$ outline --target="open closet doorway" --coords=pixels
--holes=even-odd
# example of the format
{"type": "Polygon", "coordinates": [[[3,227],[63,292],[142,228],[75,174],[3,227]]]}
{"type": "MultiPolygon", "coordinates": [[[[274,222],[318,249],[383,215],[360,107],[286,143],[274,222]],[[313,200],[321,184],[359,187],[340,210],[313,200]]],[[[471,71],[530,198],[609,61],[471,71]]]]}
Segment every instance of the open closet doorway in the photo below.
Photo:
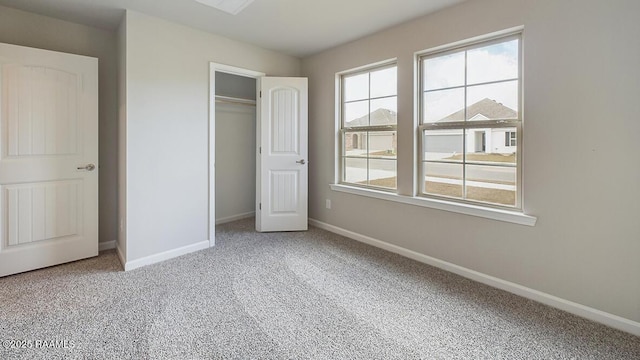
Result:
{"type": "Polygon", "coordinates": [[[257,80],[266,74],[226,65],[211,63],[210,68],[210,142],[210,175],[209,232],[210,246],[215,246],[215,225],[254,216],[255,212],[256,190],[256,128],[257,114],[256,104],[257,80]]]}

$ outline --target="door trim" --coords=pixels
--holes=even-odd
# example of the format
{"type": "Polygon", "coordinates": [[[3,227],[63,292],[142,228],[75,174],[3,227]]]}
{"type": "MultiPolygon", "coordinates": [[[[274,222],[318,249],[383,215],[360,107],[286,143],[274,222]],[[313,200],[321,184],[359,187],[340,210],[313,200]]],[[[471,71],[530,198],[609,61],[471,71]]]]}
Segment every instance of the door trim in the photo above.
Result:
{"type": "Polygon", "coordinates": [[[210,62],[209,85],[209,108],[208,135],[209,139],[208,143],[209,149],[209,177],[208,181],[209,187],[209,218],[208,216],[209,247],[215,246],[215,227],[216,223],[215,212],[215,114],[216,110],[215,95],[215,72],[221,72],[251,78],[255,78],[257,87],[260,85],[259,79],[267,75],[261,72],[228,65],[210,62]]]}

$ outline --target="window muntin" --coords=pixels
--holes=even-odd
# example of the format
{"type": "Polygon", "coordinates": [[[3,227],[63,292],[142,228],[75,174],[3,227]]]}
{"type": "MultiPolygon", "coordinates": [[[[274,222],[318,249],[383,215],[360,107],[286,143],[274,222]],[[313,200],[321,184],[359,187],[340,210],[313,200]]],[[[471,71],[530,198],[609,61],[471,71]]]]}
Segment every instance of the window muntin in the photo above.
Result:
{"type": "Polygon", "coordinates": [[[341,108],[340,133],[341,140],[340,153],[340,182],[358,186],[378,188],[388,190],[393,190],[397,188],[397,70],[395,63],[354,73],[343,74],[340,78],[342,91],[340,104],[341,108]]]}
{"type": "Polygon", "coordinates": [[[521,65],[520,58],[520,35],[518,34],[447,51],[429,54],[420,57],[421,80],[420,157],[419,185],[421,195],[506,208],[520,208],[520,154],[516,145],[522,131],[520,109],[521,65]]]}
{"type": "Polygon", "coordinates": [[[517,133],[514,131],[508,131],[506,132],[505,133],[505,147],[515,147],[517,142],[516,140],[517,138],[517,133]]]}

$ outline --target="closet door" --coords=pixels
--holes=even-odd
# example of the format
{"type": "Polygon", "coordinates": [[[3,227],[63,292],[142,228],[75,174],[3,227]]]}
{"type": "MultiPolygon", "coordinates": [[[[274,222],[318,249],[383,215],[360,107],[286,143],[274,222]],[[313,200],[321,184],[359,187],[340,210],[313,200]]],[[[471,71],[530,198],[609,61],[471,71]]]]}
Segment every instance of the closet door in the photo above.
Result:
{"type": "Polygon", "coordinates": [[[294,231],[307,230],[308,217],[308,123],[307,78],[286,78],[264,77],[260,79],[259,119],[258,142],[259,149],[257,171],[257,194],[256,227],[257,231],[294,231]]]}
{"type": "Polygon", "coordinates": [[[0,276],[8,275],[98,255],[98,182],[97,77],[98,61],[94,58],[4,44],[0,45],[0,276]]]}

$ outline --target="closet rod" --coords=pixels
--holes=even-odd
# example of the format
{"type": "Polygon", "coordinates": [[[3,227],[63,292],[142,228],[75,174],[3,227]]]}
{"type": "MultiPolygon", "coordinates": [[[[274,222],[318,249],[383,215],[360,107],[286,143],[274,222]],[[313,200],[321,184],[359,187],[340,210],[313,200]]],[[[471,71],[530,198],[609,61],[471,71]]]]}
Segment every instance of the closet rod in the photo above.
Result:
{"type": "Polygon", "coordinates": [[[215,97],[215,101],[218,103],[224,103],[239,104],[244,105],[253,106],[257,105],[255,100],[245,99],[232,97],[217,95],[215,97]]]}

